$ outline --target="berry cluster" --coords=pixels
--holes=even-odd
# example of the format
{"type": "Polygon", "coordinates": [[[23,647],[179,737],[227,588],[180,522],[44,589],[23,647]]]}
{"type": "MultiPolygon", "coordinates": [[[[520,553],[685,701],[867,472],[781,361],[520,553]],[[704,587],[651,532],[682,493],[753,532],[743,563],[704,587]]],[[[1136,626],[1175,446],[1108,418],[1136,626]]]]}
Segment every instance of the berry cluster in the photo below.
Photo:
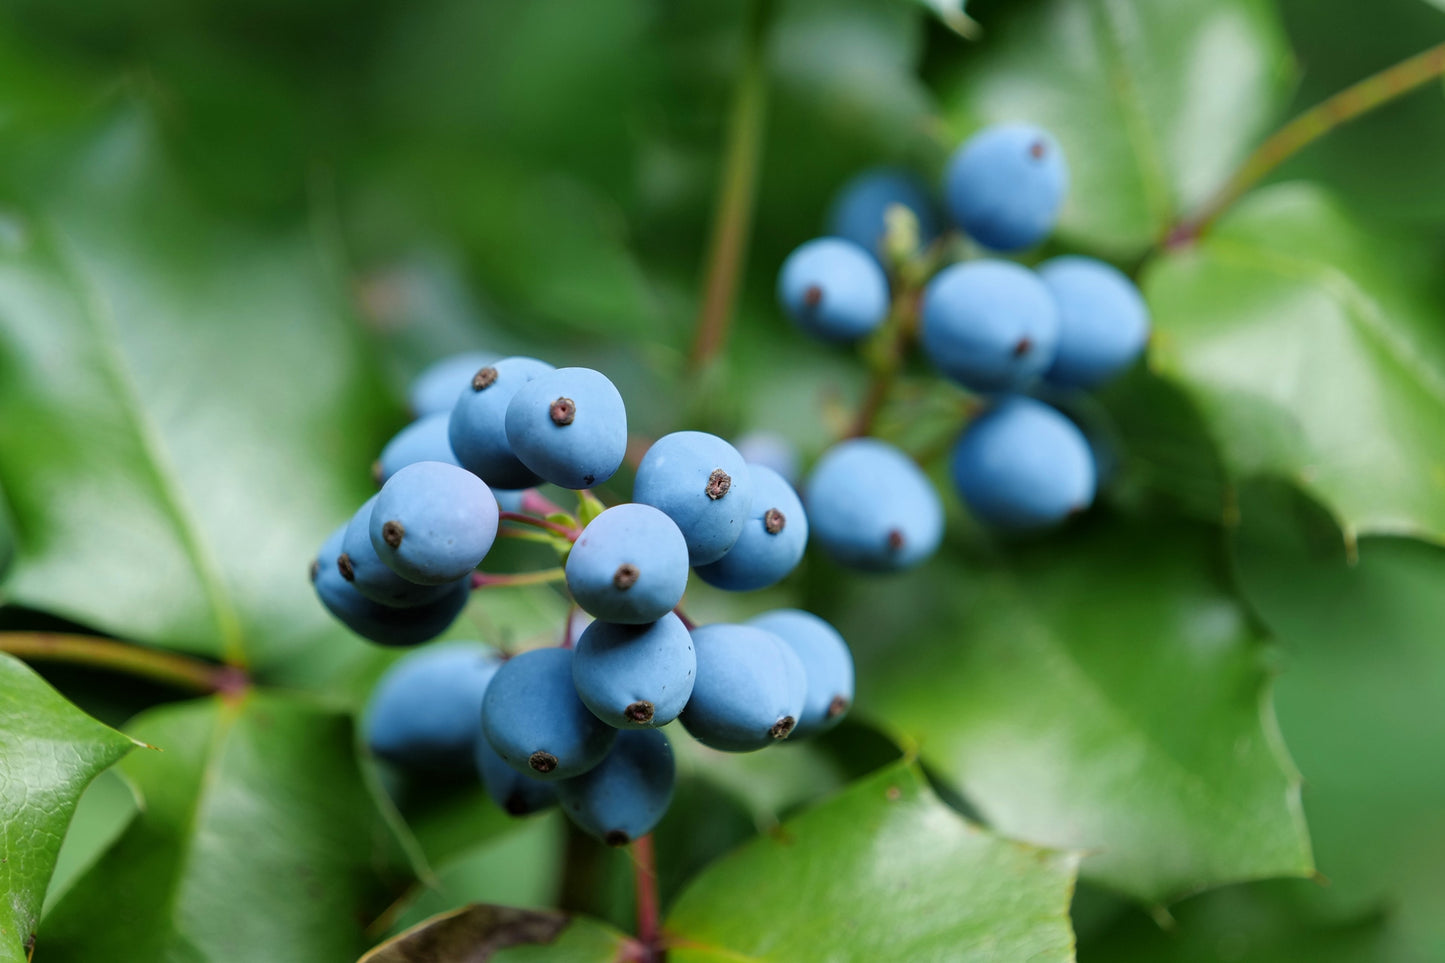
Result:
{"type": "MultiPolygon", "coordinates": [[[[949,252],[967,247],[961,238],[940,233],[941,217],[925,187],[907,173],[889,169],[866,172],[845,185],[830,214],[831,236],[808,241],[789,255],[780,272],[777,295],[786,314],[804,331],[829,341],[850,342],[875,334],[918,343],[935,369],[987,401],[954,445],[950,466],[954,484],[973,515],[988,526],[1015,531],[1045,528],[1091,505],[1098,472],[1089,442],[1072,420],[1032,394],[1095,388],[1131,364],[1142,351],[1150,331],[1147,307],[1131,280],[1108,263],[1081,256],[1058,256],[1030,268],[986,252],[1019,252],[1043,241],[1053,227],[1067,191],[1068,171],[1061,149],[1049,133],[1023,124],[985,128],[962,145],[948,164],[944,187],[946,214],[984,256],[956,259],[949,252]]],[[[847,441],[824,455],[805,491],[820,545],[842,562],[868,569],[900,568],[925,557],[937,542],[942,517],[936,498],[904,458],[879,441],[847,441]],[[879,523],[878,505],[890,505],[899,517],[879,523]]]]}
{"type": "Polygon", "coordinates": [[[809,539],[808,515],[792,486],[776,469],[749,462],[724,439],[698,431],[678,431],[654,441],[637,465],[632,502],[605,508],[588,490],[609,480],[623,464],[628,442],[625,406],[615,386],[596,370],[554,367],[533,358],[466,356],[445,360],[422,374],[409,394],[417,419],[387,444],[374,468],[381,489],[326,541],[311,571],[322,604],[355,632],[382,645],[412,645],[436,637],[456,618],[473,587],[506,584],[511,577],[476,572],[499,534],[522,533],[502,526],[523,526],[557,546],[566,562],[560,571],[574,604],[593,619],[571,645],[571,619],[563,646],[504,656],[477,642],[431,647],[400,659],[375,689],[367,715],[367,739],[377,754],[406,766],[475,767],[495,801],[516,815],[559,804],[580,827],[619,846],[650,831],[668,807],[675,773],[671,747],[659,728],[677,719],[694,739],[714,749],[746,752],[826,730],[841,720],[853,697],[853,664],[846,642],[827,622],[805,611],[778,609],[743,624],[690,625],[678,610],[692,572],[715,587],[741,592],[773,585],[797,567],[809,539]],[[578,518],[566,515],[531,487],[544,483],[580,492],[578,518]]]}

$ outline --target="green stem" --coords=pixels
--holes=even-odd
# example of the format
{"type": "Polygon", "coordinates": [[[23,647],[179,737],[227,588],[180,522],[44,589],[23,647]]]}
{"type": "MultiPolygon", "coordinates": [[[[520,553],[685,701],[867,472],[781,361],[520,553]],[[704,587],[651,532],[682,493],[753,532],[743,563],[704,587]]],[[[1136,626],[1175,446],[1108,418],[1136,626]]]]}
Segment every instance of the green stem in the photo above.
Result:
{"type": "Polygon", "coordinates": [[[1368,77],[1339,92],[1294,118],[1259,145],[1221,189],[1191,216],[1176,226],[1168,235],[1165,245],[1171,247],[1190,242],[1208,230],[1214,221],[1249,189],[1291,157],[1329,132],[1445,74],[1445,42],[1368,77]]]}
{"type": "Polygon", "coordinates": [[[472,574],[472,585],[474,589],[494,587],[512,587],[545,584],[564,580],[566,576],[562,567],[522,573],[492,574],[477,572],[472,574]]]}
{"type": "Polygon", "coordinates": [[[892,302],[887,338],[871,368],[871,375],[866,394],[847,436],[851,438],[864,437],[874,432],[879,414],[892,393],[918,329],[918,288],[912,285],[901,285],[892,302]]]}
{"type": "Polygon", "coordinates": [[[96,637],[64,633],[30,632],[0,632],[0,651],[28,660],[62,662],[112,670],[203,693],[234,693],[246,688],[250,681],[243,669],[232,666],[215,664],[179,654],[96,637]]]}
{"type": "Polygon", "coordinates": [[[724,348],[730,328],[737,291],[741,283],[754,206],[758,169],[764,135],[767,95],[766,41],[775,0],[751,0],[744,38],[743,62],[737,78],[729,120],[723,171],[706,264],[702,301],[697,318],[691,356],[693,369],[702,369],[724,348]]]}

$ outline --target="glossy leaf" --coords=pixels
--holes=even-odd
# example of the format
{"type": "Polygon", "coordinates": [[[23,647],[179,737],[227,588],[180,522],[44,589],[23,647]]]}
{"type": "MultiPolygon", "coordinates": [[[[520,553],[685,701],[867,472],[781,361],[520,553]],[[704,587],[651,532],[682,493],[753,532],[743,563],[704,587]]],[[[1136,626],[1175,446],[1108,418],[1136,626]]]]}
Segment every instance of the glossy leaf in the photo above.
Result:
{"type": "Polygon", "coordinates": [[[1445,468],[1438,460],[1445,443],[1445,332],[1439,321],[1445,306],[1435,289],[1436,267],[1429,251],[1407,237],[1366,232],[1323,194],[1304,185],[1278,186],[1252,196],[1196,246],[1169,255],[1149,270],[1144,287],[1155,316],[1154,367],[1192,393],[1233,476],[1266,475],[1290,480],[1328,506],[1349,539],[1364,533],[1409,534],[1438,541],[1445,538],[1445,468]]]}
{"type": "Polygon", "coordinates": [[[788,821],[772,836],[760,838],[705,870],[679,897],[665,924],[675,962],[820,960],[849,961],[949,959],[953,961],[1072,960],[1074,944],[1066,913],[1078,856],[1000,839],[961,818],[936,798],[915,766],[901,763],[863,779],[837,796],[788,821]]]}
{"type": "Polygon", "coordinates": [[[125,755],[136,743],[84,714],[20,661],[0,652],[0,960],[10,963],[26,959],[38,929],[42,906],[62,842],[84,789],[95,777],[125,755]]]}
{"type": "Polygon", "coordinates": [[[1120,255],[1132,254],[1165,235],[1170,224],[1216,189],[1277,119],[1291,76],[1289,51],[1272,6],[1262,0],[1044,0],[1035,4],[1005,3],[985,20],[985,39],[943,82],[945,112],[956,137],[988,123],[1029,121],[1056,134],[1071,165],[1071,188],[1059,229],[1065,240],[1120,255]]]}
{"type": "Polygon", "coordinates": [[[1275,732],[1262,642],[1219,574],[1223,561],[1215,528],[1100,518],[1092,525],[967,565],[939,563],[903,581],[849,585],[851,603],[837,618],[859,661],[859,707],[918,746],[923,759],[944,773],[997,832],[1039,844],[1085,851],[1084,876],[1145,902],[1165,902],[1202,888],[1263,876],[1306,874],[1311,870],[1309,845],[1298,801],[1298,779],[1275,732]],[[885,604],[893,615],[883,624],[875,620],[885,604]]]}
{"type": "Polygon", "coordinates": [[[355,958],[365,945],[363,929],[388,906],[413,875],[399,839],[356,765],[350,719],[297,697],[252,691],[234,700],[208,699],[158,708],[136,718],[129,730],[163,751],[133,755],[120,769],[145,798],[145,808],[116,843],[67,892],[46,920],[43,954],[57,963],[108,958],[121,945],[136,959],[281,963],[355,958]]]}

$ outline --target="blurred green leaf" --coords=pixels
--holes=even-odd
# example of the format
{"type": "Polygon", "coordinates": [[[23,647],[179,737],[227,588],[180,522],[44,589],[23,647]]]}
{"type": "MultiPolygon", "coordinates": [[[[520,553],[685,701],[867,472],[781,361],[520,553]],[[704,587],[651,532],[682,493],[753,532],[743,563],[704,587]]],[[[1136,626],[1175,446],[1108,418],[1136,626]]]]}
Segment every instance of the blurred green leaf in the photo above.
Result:
{"type": "Polygon", "coordinates": [[[597,921],[582,917],[571,917],[556,911],[527,910],[488,904],[473,904],[429,919],[368,952],[358,963],[555,963],[616,963],[628,938],[597,921]]]}
{"type": "Polygon", "coordinates": [[[946,959],[953,960],[1072,960],[1073,939],[1066,916],[1078,856],[999,839],[962,819],[937,800],[916,767],[902,763],[869,776],[828,801],[785,823],[774,835],[757,840],[707,868],[679,898],[665,925],[674,946],[668,957],[677,961],[810,960],[851,961],[946,959]]]}
{"type": "Polygon", "coordinates": [[[135,744],[128,737],[99,723],[75,707],[24,664],[0,652],[0,961],[15,963],[28,959],[40,918],[42,906],[62,842],[84,789],[97,775],[123,757],[135,744]]]}
{"type": "Polygon", "coordinates": [[[120,836],[140,811],[143,801],[139,799],[134,787],[112,767],[95,778],[80,797],[57,857],[55,869],[46,893],[44,913],[48,913],[68,889],[120,836]]]}
{"type": "Polygon", "coordinates": [[[926,569],[898,579],[849,582],[844,589],[848,601],[836,619],[859,659],[859,709],[917,745],[923,758],[954,782],[996,832],[1044,845],[1085,851],[1083,875],[1145,902],[1166,902],[1203,888],[1263,876],[1307,874],[1312,867],[1306,830],[1298,803],[1298,780],[1275,731],[1261,641],[1220,576],[1223,559],[1218,528],[1111,517],[965,565],[938,558],[926,569]]]}
{"type": "Polygon", "coordinates": [[[366,466],[383,440],[376,427],[387,401],[367,372],[355,330],[350,330],[318,239],[296,234],[257,236],[206,221],[174,192],[143,111],[125,109],[63,151],[24,152],[16,166],[44,173],[9,189],[0,254],[0,476],[16,527],[17,557],[6,589],[11,600],[133,639],[239,660],[270,662],[329,639],[346,652],[345,638],[313,597],[304,574],[319,542],[365,496],[366,466]]]}
{"type": "Polygon", "coordinates": [[[356,766],[350,719],[298,697],[251,691],[236,699],[207,699],[158,708],[135,719],[129,731],[163,751],[133,755],[120,769],[145,798],[145,809],[107,853],[66,893],[46,920],[43,954],[58,963],[112,958],[119,946],[133,959],[281,963],[352,959],[364,948],[363,930],[413,877],[403,843],[356,766]]]}
{"type": "Polygon", "coordinates": [[[1172,253],[1152,266],[1144,284],[1157,323],[1151,361],[1158,371],[1182,385],[1195,399],[1233,476],[1268,475],[1289,479],[1329,507],[1350,539],[1362,533],[1411,534],[1439,541],[1445,537],[1445,331],[1439,322],[1445,303],[1439,295],[1438,272],[1432,250],[1408,237],[1367,232],[1324,195],[1305,185],[1281,185],[1252,195],[1195,246],[1172,253]]]}
{"type": "Polygon", "coordinates": [[[1123,257],[1134,254],[1165,235],[1171,223],[1219,186],[1278,118],[1290,85],[1291,57],[1276,14],[1268,0],[1043,0],[1033,3],[1006,3],[984,19],[985,37],[976,50],[944,74],[940,86],[951,131],[959,137],[987,123],[1034,122],[1058,136],[1070,165],[1071,187],[1058,232],[1064,241],[1123,257]]]}

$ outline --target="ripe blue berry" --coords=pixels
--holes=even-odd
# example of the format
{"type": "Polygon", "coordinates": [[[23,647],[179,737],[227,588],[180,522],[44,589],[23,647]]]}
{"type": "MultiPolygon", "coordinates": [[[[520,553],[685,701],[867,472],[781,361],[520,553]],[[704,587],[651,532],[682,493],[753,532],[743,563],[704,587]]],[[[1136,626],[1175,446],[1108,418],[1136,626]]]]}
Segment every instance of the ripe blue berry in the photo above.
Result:
{"type": "Polygon", "coordinates": [[[804,497],[813,537],[829,555],[842,564],[869,571],[889,571],[907,568],[929,558],[941,541],[944,523],[941,503],[929,480],[917,466],[895,447],[876,439],[862,438],[840,442],[824,453],[807,481],[804,497]]]}
{"type": "Polygon", "coordinates": [[[787,438],[775,433],[760,430],[749,432],[733,441],[734,446],[749,466],[760,465],[771,469],[779,474],[791,484],[795,483],[799,476],[798,452],[795,446],[787,438]]]}
{"type": "Polygon", "coordinates": [[[887,229],[886,213],[896,205],[910,210],[917,221],[919,245],[924,247],[937,236],[939,231],[936,207],[928,189],[910,172],[893,168],[875,168],[856,175],[843,186],[836,197],[829,212],[829,233],[852,242],[878,257],[882,252],[887,229]]]}
{"type": "Polygon", "coordinates": [[[491,746],[508,765],[522,773],[549,780],[565,779],[582,773],[599,763],[613,744],[616,732],[590,712],[577,695],[572,679],[572,649],[550,648],[529,651],[513,657],[503,664],[487,689],[482,708],[482,729],[491,746]]]}
{"type": "Polygon", "coordinates": [[[857,244],[838,238],[819,238],[805,243],[791,253],[782,266],[777,287],[778,299],[786,312],[801,329],[817,337],[837,341],[856,340],[876,329],[886,318],[889,308],[889,291],[887,278],[877,260],[857,244]]]}
{"type": "Polygon", "coordinates": [[[373,467],[373,478],[378,486],[382,485],[401,468],[420,461],[436,461],[457,465],[448,436],[449,413],[439,412],[421,418],[404,427],[387,443],[373,467]]]}
{"type": "Polygon", "coordinates": [[[408,402],[413,416],[420,419],[433,414],[449,414],[461,393],[479,369],[495,361],[497,355],[481,352],[467,352],[443,358],[432,364],[415,377],[408,390],[408,402]]]}
{"type": "Polygon", "coordinates": [[[990,249],[1015,252],[1041,242],[1053,229],[1068,186],[1068,169],[1061,147],[1048,132],[1028,125],[998,125],[983,129],[963,144],[952,157],[945,178],[945,197],[950,214],[969,236],[990,249]]]}
{"type": "Polygon", "coordinates": [[[1004,529],[1025,530],[1049,526],[1091,505],[1095,490],[1095,467],[1088,443],[1075,424],[1048,405],[1027,397],[1009,397],[972,421],[956,445],[950,462],[953,479],[968,508],[981,522],[1004,529]]]}
{"type": "Polygon", "coordinates": [[[792,572],[804,554],[808,537],[808,521],[801,502],[791,485],[778,473],[761,465],[749,464],[749,470],[753,485],[752,511],[737,542],[720,560],[695,568],[698,576],[711,585],[730,591],[749,591],[773,585],[792,572]]]}
{"type": "Polygon", "coordinates": [[[447,594],[450,586],[421,584],[401,576],[382,560],[371,543],[370,520],[379,495],[374,495],[356,512],[345,528],[340,552],[335,559],[335,567],[342,578],[364,597],[382,605],[402,608],[429,603],[447,594]]]}
{"type": "Polygon", "coordinates": [[[585,527],[569,552],[565,568],[568,588],[577,604],[594,617],[615,623],[640,624],[656,622],[678,605],[687,586],[689,562],[688,547],[676,523],[660,510],[638,502],[608,508],[585,527]]]}
{"type": "Polygon", "coordinates": [[[599,719],[616,728],[650,728],[665,725],[679,715],[692,692],[697,664],[690,634],[678,617],[671,612],[649,625],[623,625],[601,621],[592,622],[578,640],[572,664],[573,680],[578,696],[599,719]]]}
{"type": "Polygon", "coordinates": [[[496,489],[526,489],[542,480],[517,458],[506,437],[505,422],[507,408],[515,394],[529,381],[555,369],[547,363],[527,357],[513,357],[500,360],[475,370],[470,381],[455,401],[449,420],[449,439],[458,462],[496,489]]]}
{"type": "Polygon", "coordinates": [[[474,761],[484,787],[491,799],[502,809],[513,816],[527,815],[547,809],[557,802],[556,784],[519,772],[503,761],[485,737],[478,737],[474,745],[474,761]]]}
{"type": "Polygon", "coordinates": [[[404,656],[388,669],[371,693],[364,716],[363,726],[367,743],[375,754],[403,767],[429,769],[467,768],[473,765],[474,744],[480,737],[480,710],[486,688],[502,661],[491,647],[475,642],[452,642],[430,646],[404,656]]]}
{"type": "Polygon", "coordinates": [[[420,462],[401,469],[382,487],[370,516],[370,539],[377,553],[388,566],[407,579],[426,584],[449,582],[469,575],[491,548],[498,529],[498,503],[485,483],[463,468],[439,462],[420,462]]]}
{"type": "Polygon", "coordinates": [[[602,762],[585,774],[559,783],[556,789],[563,809],[577,826],[611,846],[622,846],[651,832],[665,813],[671,801],[675,778],[675,765],[668,739],[659,731],[626,731],[618,734],[615,744],[602,762]]]}
{"type": "Polygon", "coordinates": [[[753,751],[785,738],[793,729],[803,709],[806,692],[805,674],[795,653],[775,635],[750,625],[716,624],[696,628],[692,633],[698,668],[692,695],[679,718],[691,736],[711,748],[728,751],[753,751]]]}
{"type": "Polygon", "coordinates": [[[431,640],[445,631],[466,605],[470,595],[470,588],[465,581],[442,587],[444,593],[433,601],[407,608],[390,607],[368,599],[340,574],[338,562],[347,526],[341,526],[330,536],[312,565],[311,578],[318,597],[331,614],[357,634],[378,644],[392,646],[412,646],[431,640]]]}
{"type": "Polygon", "coordinates": [[[1055,358],[1045,377],[1054,384],[1093,389],[1130,365],[1143,352],[1149,333],[1149,311],[1137,287],[1126,275],[1105,262],[1081,256],[1061,256],[1042,263],[1037,270],[1059,308],[1059,336],[1055,358]]]}
{"type": "Polygon", "coordinates": [[[811,613],[793,608],[768,612],[750,620],[747,624],[775,634],[797,654],[804,667],[807,684],[807,693],[803,710],[794,729],[793,738],[804,737],[825,731],[840,722],[852,703],[854,694],[854,665],[850,651],[842,637],[831,624],[811,613]]]}
{"type": "Polygon", "coordinates": [[[677,431],[659,439],[650,447],[638,468],[634,486],[634,501],[650,505],[666,513],[683,533],[692,565],[706,564],[722,557],[738,539],[751,507],[751,482],[746,464],[734,447],[714,435],[695,431],[677,431]]]}
{"type": "Polygon", "coordinates": [[[1059,333],[1058,309],[1047,288],[1033,271],[1008,261],[980,260],[954,265],[939,272],[923,291],[921,315],[923,349],[933,364],[946,375],[971,390],[987,392],[1025,388],[1041,376],[1053,360],[1059,333]]]}
{"type": "Polygon", "coordinates": [[[565,368],[543,373],[524,385],[512,398],[505,413],[505,436],[516,457],[531,471],[552,484],[576,490],[607,482],[622,464],[627,446],[627,425],[625,405],[614,384],[601,373],[585,368],[565,368]]]}

